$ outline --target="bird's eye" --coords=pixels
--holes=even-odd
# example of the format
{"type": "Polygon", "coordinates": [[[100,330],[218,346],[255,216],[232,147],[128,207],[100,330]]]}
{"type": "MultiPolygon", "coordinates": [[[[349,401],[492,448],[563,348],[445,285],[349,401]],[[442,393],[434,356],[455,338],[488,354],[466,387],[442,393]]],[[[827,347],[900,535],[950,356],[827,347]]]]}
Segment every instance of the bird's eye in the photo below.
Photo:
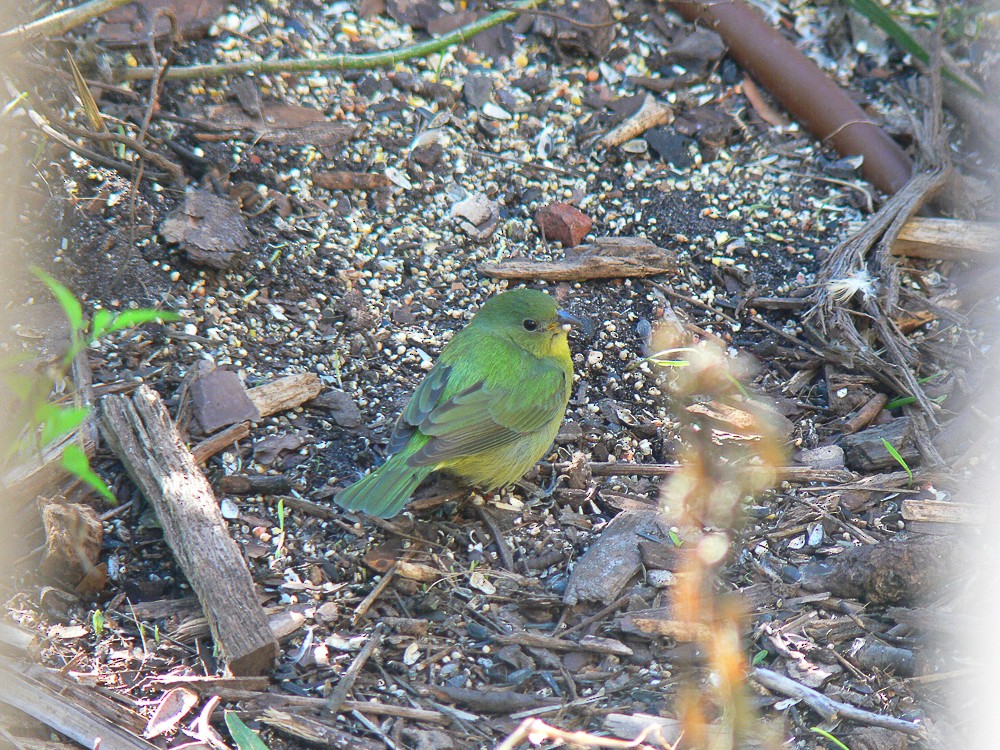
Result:
{"type": "Polygon", "coordinates": [[[538,326],[537,322],[531,319],[527,319],[523,321],[523,327],[528,331],[533,331],[537,330],[538,326]]]}

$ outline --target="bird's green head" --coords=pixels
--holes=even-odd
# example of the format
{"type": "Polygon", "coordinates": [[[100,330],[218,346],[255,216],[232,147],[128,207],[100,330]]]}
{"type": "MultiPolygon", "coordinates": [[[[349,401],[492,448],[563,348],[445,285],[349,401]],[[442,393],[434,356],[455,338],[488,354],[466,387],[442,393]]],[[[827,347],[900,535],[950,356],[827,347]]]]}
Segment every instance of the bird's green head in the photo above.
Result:
{"type": "Polygon", "coordinates": [[[560,310],[554,299],[544,292],[522,288],[509,290],[489,299],[476,314],[470,325],[487,328],[493,333],[504,336],[536,356],[568,356],[567,336],[573,326],[584,326],[583,322],[574,316],[560,310]]]}

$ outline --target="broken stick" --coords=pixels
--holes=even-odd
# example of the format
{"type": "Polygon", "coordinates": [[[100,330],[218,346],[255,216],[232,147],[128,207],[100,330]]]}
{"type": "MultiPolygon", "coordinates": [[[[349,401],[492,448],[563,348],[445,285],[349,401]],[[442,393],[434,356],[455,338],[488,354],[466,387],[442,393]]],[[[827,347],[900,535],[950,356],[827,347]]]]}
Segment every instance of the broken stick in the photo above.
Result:
{"type": "Polygon", "coordinates": [[[165,539],[198,597],[214,638],[220,648],[232,674],[240,676],[261,674],[271,669],[279,648],[256,596],[252,578],[241,553],[232,538],[210,485],[199,469],[192,454],[184,444],[159,395],[147,386],[142,386],[131,395],[108,395],[101,400],[101,430],[106,440],[125,467],[129,475],[153,506],[162,526],[165,539]]]}

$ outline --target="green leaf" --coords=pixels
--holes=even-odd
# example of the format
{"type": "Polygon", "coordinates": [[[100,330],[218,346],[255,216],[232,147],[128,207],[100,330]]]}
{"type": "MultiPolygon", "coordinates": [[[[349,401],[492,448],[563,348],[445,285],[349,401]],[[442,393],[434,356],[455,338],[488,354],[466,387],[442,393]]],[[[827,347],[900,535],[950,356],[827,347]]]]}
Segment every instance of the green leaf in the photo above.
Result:
{"type": "Polygon", "coordinates": [[[95,635],[99,637],[102,635],[104,628],[105,620],[102,612],[100,609],[96,609],[92,615],[92,628],[95,635]]]}
{"type": "Polygon", "coordinates": [[[910,484],[913,480],[913,473],[905,460],[894,446],[886,439],[882,437],[882,441],[887,451],[907,473],[910,484]]]}
{"type": "Polygon", "coordinates": [[[269,750],[268,746],[262,741],[257,733],[249,728],[238,716],[235,712],[228,710],[224,714],[227,727],[239,750],[269,750]]]}
{"type": "Polygon", "coordinates": [[[96,311],[93,317],[90,328],[90,338],[92,341],[98,339],[107,333],[107,329],[114,317],[112,313],[104,308],[96,311]]]}
{"type": "Polygon", "coordinates": [[[761,650],[754,654],[751,662],[752,666],[757,666],[763,662],[767,657],[769,653],[765,650],[761,650]]]}
{"type": "Polygon", "coordinates": [[[93,488],[113,505],[118,505],[117,499],[101,478],[90,467],[89,461],[83,450],[74,443],[65,446],[60,463],[64,469],[93,488]]]}
{"type": "MultiPolygon", "coordinates": [[[[865,17],[890,37],[905,51],[910,54],[925,65],[930,65],[930,53],[902,26],[879,4],[872,0],[846,0],[846,4],[865,17]]],[[[942,66],[942,75],[958,84],[967,91],[980,99],[985,99],[983,92],[979,89],[942,66]]]]}
{"type": "Polygon", "coordinates": [[[179,315],[170,311],[147,309],[142,309],[125,311],[115,316],[101,335],[105,335],[125,329],[139,326],[153,322],[175,322],[181,319],[179,315]]]}
{"type": "Polygon", "coordinates": [[[44,271],[37,267],[32,269],[34,274],[46,285],[59,304],[75,332],[80,333],[84,327],[82,306],[70,290],[44,271]]]}
{"type": "Polygon", "coordinates": [[[85,421],[90,412],[90,408],[86,406],[73,407],[69,406],[64,407],[51,404],[44,404],[36,410],[36,418],[42,426],[42,432],[40,438],[41,445],[48,445],[64,435],[73,431],[85,421]]]}

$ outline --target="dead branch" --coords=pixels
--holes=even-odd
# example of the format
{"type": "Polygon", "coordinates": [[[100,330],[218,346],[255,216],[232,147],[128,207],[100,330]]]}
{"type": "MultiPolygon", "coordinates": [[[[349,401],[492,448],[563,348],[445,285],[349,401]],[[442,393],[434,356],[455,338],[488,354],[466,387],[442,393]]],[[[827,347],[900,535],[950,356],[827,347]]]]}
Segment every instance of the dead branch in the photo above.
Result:
{"type": "Polygon", "coordinates": [[[604,748],[644,750],[664,750],[671,745],[659,735],[658,727],[651,725],[647,727],[633,740],[624,740],[598,736],[581,731],[569,732],[553,727],[538,719],[530,718],[524,720],[519,727],[498,746],[495,750],[514,750],[528,741],[533,745],[538,745],[547,740],[559,744],[565,744],[571,747],[588,748],[604,748]],[[646,744],[646,739],[652,736],[656,741],[656,745],[646,744]]]}
{"type": "Polygon", "coordinates": [[[849,704],[834,700],[815,690],[777,673],[764,668],[755,668],[751,674],[754,680],[764,687],[778,693],[801,700],[827,721],[831,721],[838,718],[846,719],[861,724],[886,728],[916,737],[922,737],[925,731],[923,725],[863,710],[849,704]]]}
{"type": "Polygon", "coordinates": [[[101,403],[101,430],[105,438],[125,467],[129,475],[153,506],[162,525],[165,538],[201,603],[216,642],[220,647],[234,675],[260,674],[271,669],[278,647],[256,595],[252,578],[241,553],[230,535],[211,487],[183,442],[160,397],[149,386],[142,386],[131,396],[106,395],[101,403]]]}
{"type": "Polygon", "coordinates": [[[850,361],[853,354],[868,369],[899,392],[912,394],[925,412],[931,415],[933,408],[911,368],[915,352],[893,321],[899,286],[898,270],[891,257],[891,249],[906,222],[947,180],[944,168],[933,168],[914,177],[869,219],[863,230],[847,239],[834,250],[818,274],[817,289],[809,299],[812,306],[804,318],[826,336],[833,333],[849,350],[831,348],[827,355],[838,361],[850,361]],[[858,303],[886,350],[884,355],[877,354],[858,325],[857,317],[845,304],[853,298],[859,298],[858,303]]]}

